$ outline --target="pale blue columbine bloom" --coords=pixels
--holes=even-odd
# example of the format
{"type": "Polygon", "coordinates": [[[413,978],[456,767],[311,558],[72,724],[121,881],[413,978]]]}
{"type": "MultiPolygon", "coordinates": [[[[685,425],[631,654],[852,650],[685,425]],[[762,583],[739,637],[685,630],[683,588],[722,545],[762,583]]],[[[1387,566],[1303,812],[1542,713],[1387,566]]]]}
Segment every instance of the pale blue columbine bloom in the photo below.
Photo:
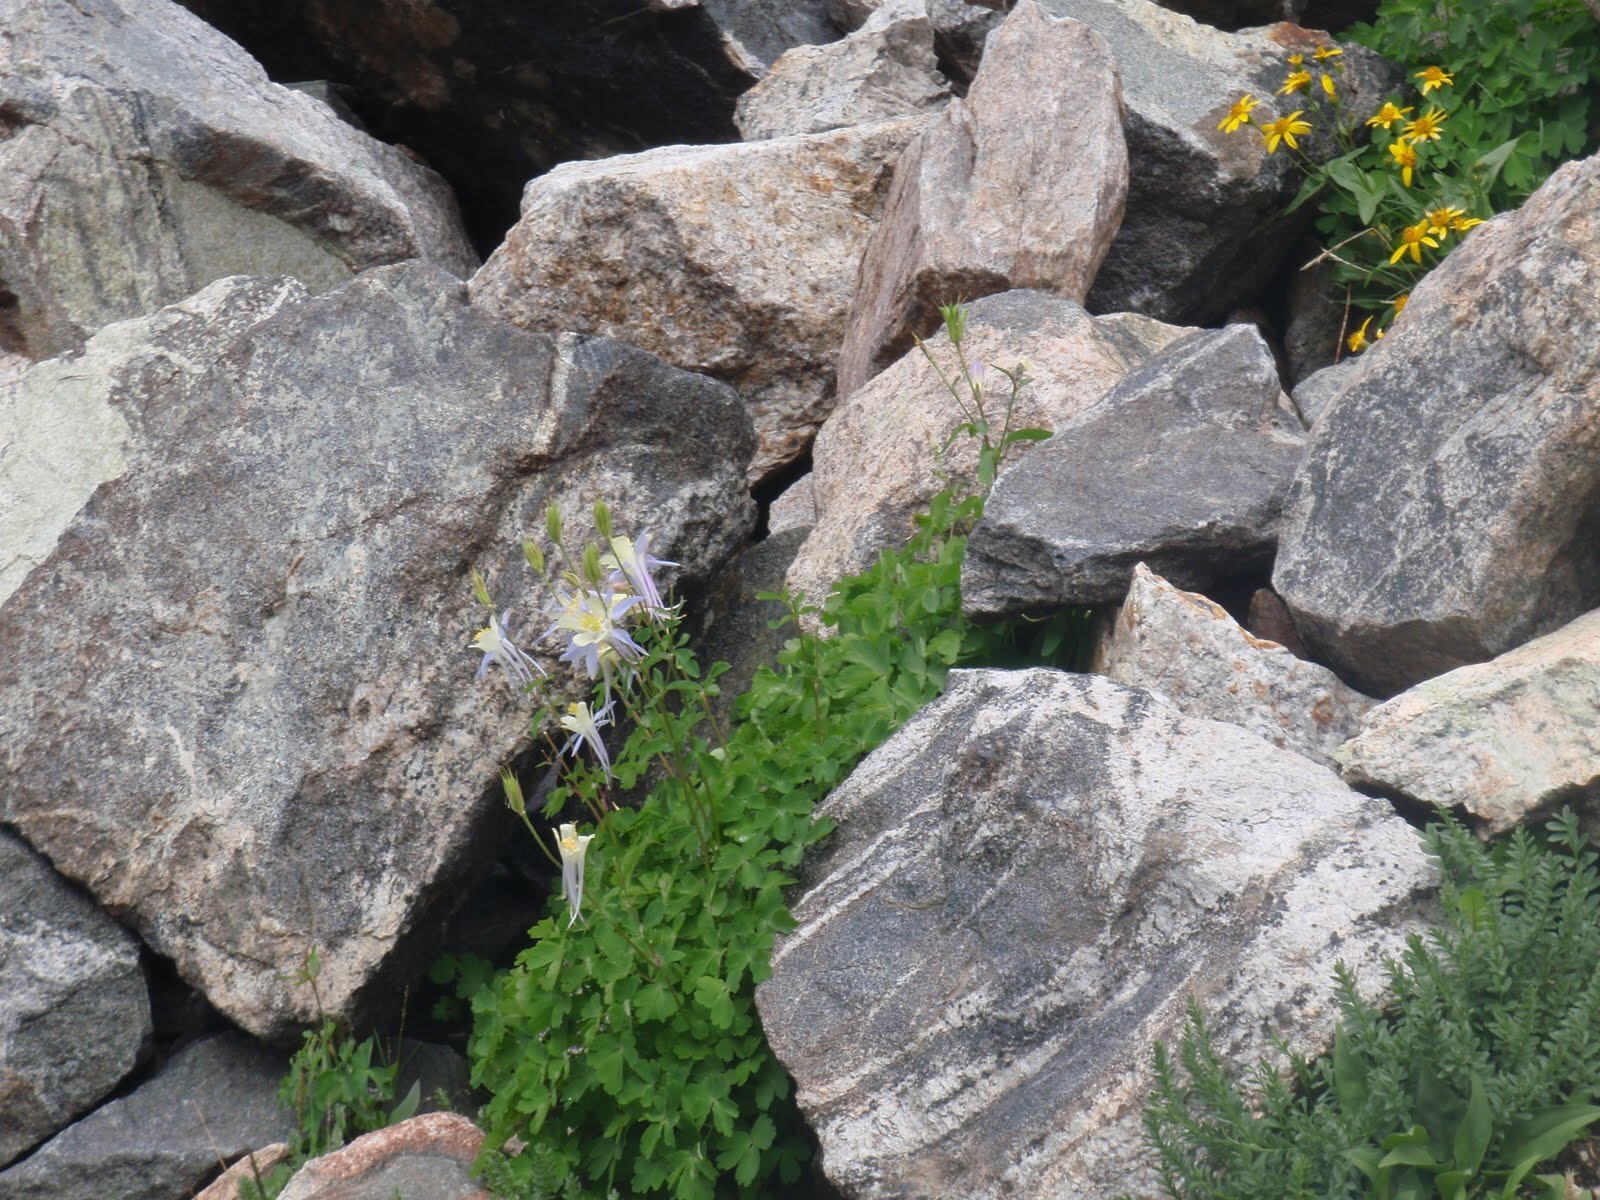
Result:
{"type": "Polygon", "coordinates": [[[559,826],[558,846],[562,863],[563,894],[570,908],[569,929],[581,916],[581,907],[584,884],[585,859],[588,845],[594,835],[577,835],[575,824],[565,823],[559,826]]]}
{"type": "Polygon", "coordinates": [[[656,568],[681,564],[656,558],[649,553],[650,533],[646,532],[635,541],[619,537],[610,538],[611,553],[601,557],[602,566],[612,572],[609,581],[613,587],[627,586],[643,603],[652,615],[664,614],[667,609],[651,573],[656,568]]]}
{"type": "Polygon", "coordinates": [[[558,590],[556,605],[552,608],[557,620],[543,636],[562,634],[567,642],[567,649],[560,657],[560,661],[583,665],[591,679],[604,672],[609,683],[614,665],[618,661],[633,663],[644,657],[645,650],[635,642],[620,623],[628,610],[640,601],[639,597],[611,591],[602,593],[581,588],[571,591],[558,590]]]}
{"type": "Polygon", "coordinates": [[[498,663],[517,686],[525,687],[533,683],[536,675],[546,674],[539,664],[510,641],[508,630],[509,608],[497,618],[491,613],[488,625],[476,634],[470,647],[484,653],[475,677],[480,680],[485,677],[491,665],[498,663]]]}
{"type": "Polygon", "coordinates": [[[568,704],[566,714],[560,718],[560,725],[572,735],[563,748],[563,755],[570,755],[581,742],[588,745],[608,779],[611,773],[611,767],[607,750],[599,732],[601,727],[610,723],[610,714],[615,702],[605,704],[597,713],[587,703],[575,702],[568,704]]]}

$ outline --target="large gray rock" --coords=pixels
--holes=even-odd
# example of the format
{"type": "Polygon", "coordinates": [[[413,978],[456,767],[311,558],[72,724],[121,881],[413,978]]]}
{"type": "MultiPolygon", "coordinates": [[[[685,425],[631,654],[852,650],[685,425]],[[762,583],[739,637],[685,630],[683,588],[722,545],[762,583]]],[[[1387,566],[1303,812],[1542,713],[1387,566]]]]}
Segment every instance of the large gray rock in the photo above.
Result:
{"type": "Polygon", "coordinates": [[[491,1200],[491,1195],[472,1175],[472,1165],[482,1149],[485,1134],[468,1119],[456,1113],[428,1113],[357,1138],[344,1147],[304,1164],[288,1182],[277,1200],[391,1200],[398,1195],[406,1200],[491,1200]]]}
{"type": "Polygon", "coordinates": [[[1127,597],[1095,653],[1094,669],[1119,683],[1148,687],[1167,696],[1188,716],[1232,722],[1275,745],[1337,770],[1332,753],[1359,730],[1362,715],[1377,702],[1344,686],[1330,670],[1298,658],[1282,645],[1256,637],[1238,625],[1226,611],[1203,595],[1178,589],[1140,563],[1135,569],[1127,597]]]}
{"type": "MultiPolygon", "coordinates": [[[[913,519],[950,480],[971,482],[977,466],[975,441],[955,434],[964,417],[921,353],[913,351],[842,403],[816,439],[809,484],[815,505],[812,531],[788,572],[788,586],[819,603],[838,579],[869,566],[882,551],[902,545],[914,532],[913,519]]],[[[1014,428],[1041,427],[1054,430],[1099,401],[1119,380],[1185,331],[1134,315],[1093,318],[1076,302],[1041,292],[1018,290],[978,300],[968,309],[964,347],[969,359],[1008,369],[1026,357],[1032,382],[1022,392],[1011,421],[1014,428]]],[[[956,357],[945,332],[928,339],[928,347],[946,374],[956,371],[956,357]]],[[[1000,422],[1010,389],[997,372],[989,377],[991,415],[1000,422]]],[[[1025,445],[1014,448],[1012,455],[1032,453],[1025,445]]]]}
{"type": "Polygon", "coordinates": [[[277,1086],[288,1065],[285,1057],[230,1032],[190,1044],[149,1081],[70,1126],[17,1165],[0,1172],[0,1200],[175,1200],[190,1195],[218,1171],[220,1163],[289,1137],[293,1120],[277,1105],[277,1086]]]}
{"type": "Polygon", "coordinates": [[[757,990],[763,1025],[821,1142],[824,1170],[854,1200],[988,1200],[1004,1196],[1080,1200],[1159,1193],[1140,1124],[1155,1040],[1175,1041],[1191,994],[1205,1006],[1219,1053],[1233,1062],[1262,1051],[1275,1032],[1303,1051],[1321,1047],[1337,1020],[1332,968],[1343,959],[1369,996],[1382,991],[1381,955],[1398,952],[1425,912],[1434,874],[1413,831],[1382,802],[1354,794],[1330,772],[1229,724],[1191,719],[1153,693],[1091,676],[1036,671],[953,671],[948,690],[874,753],[818,809],[839,827],[808,868],[794,912],[799,927],[776,947],[772,977],[757,990]]]}
{"type": "MultiPolygon", "coordinates": [[[[934,30],[936,51],[942,67],[964,85],[970,83],[980,66],[986,38],[1004,19],[1009,0],[927,0],[927,10],[934,30]]],[[[892,0],[827,0],[827,12],[841,29],[856,30],[892,0]]]]}
{"type": "Polygon", "coordinates": [[[1600,827],[1600,610],[1485,663],[1465,666],[1418,684],[1368,713],[1357,736],[1335,754],[1347,780],[1396,792],[1437,807],[1459,806],[1484,822],[1487,833],[1501,833],[1563,802],[1586,807],[1589,820],[1600,827]]]}
{"type": "Polygon", "coordinates": [[[0,830],[0,1167],[63,1127],[111,1091],[136,1066],[152,1029],[149,997],[134,938],[90,904],[20,841],[0,830]]]}
{"type": "Polygon", "coordinates": [[[550,596],[528,580],[515,540],[540,529],[547,502],[582,515],[598,495],[611,501],[619,527],[652,531],[656,553],[704,579],[744,540],[755,516],[743,479],[754,437],[732,390],[616,343],[574,335],[534,336],[469,307],[464,285],[421,263],[377,269],[322,297],[288,299],[257,325],[217,341],[176,341],[191,366],[169,371],[161,360],[106,392],[126,427],[121,472],[100,485],[0,610],[0,767],[7,778],[0,813],[69,876],[126,919],[223,1013],[258,1035],[285,1039],[314,1015],[311,996],[286,982],[312,942],[321,954],[320,1000],[331,1014],[349,1018],[399,999],[390,977],[410,968],[404,936],[481,866],[501,801],[488,792],[498,766],[528,745],[527,708],[502,684],[473,686],[475,613],[466,572],[481,565],[521,635],[550,596]]]}
{"type": "Polygon", "coordinates": [[[1082,302],[1120,223],[1128,184],[1128,159],[1123,139],[1118,66],[1105,41],[1080,22],[1054,20],[1033,0],[1022,0],[990,39],[984,64],[964,100],[953,102],[932,119],[899,160],[881,221],[865,246],[839,358],[838,393],[849,396],[939,326],[938,306],[1017,288],[1040,288],[1082,302]]]}
{"type": "Polygon", "coordinates": [[[948,83],[938,71],[926,0],[892,0],[872,15],[859,31],[826,46],[800,46],[784,54],[759,84],[740,97],[734,119],[745,141],[819,132],[925,112],[942,104],[951,95],[948,83]]]}
{"type": "Polygon", "coordinates": [[[8,36],[0,67],[0,101],[7,113],[8,135],[0,145],[0,285],[9,297],[0,346],[40,359],[74,347],[104,324],[153,311],[219,278],[235,274],[292,275],[316,291],[334,286],[368,266],[422,256],[463,277],[477,265],[447,186],[404,154],[353,129],[314,98],[270,82],[262,68],[235,44],[169,0],[2,0],[0,22],[8,36]]]}
{"type": "Polygon", "coordinates": [[[734,385],[750,410],[761,445],[751,471],[756,478],[801,454],[834,402],[833,363],[841,324],[852,300],[857,260],[880,211],[885,183],[895,157],[920,126],[917,117],[797,138],[704,147],[677,146],[600,161],[567,164],[528,184],[520,220],[471,283],[474,305],[533,331],[573,330],[621,338],[687,369],[705,372],[734,385]]]}
{"type": "Polygon", "coordinates": [[[1495,656],[1600,606],[1600,293],[1587,281],[1600,280],[1600,230],[1593,217],[1600,198],[1600,156],[1562,166],[1522,208],[1479,227],[1419,285],[1386,338],[1359,356],[1333,407],[1321,416],[1288,501],[1274,580],[1312,651],[1363,690],[1385,697],[1430,676],[1495,656]]]}
{"type": "MultiPolygon", "coordinates": [[[[1210,325],[1259,292],[1275,275],[1309,217],[1308,209],[1288,216],[1283,211],[1303,181],[1287,151],[1268,155],[1263,138],[1251,127],[1227,135],[1216,126],[1243,92],[1263,100],[1253,115],[1259,124],[1307,107],[1304,96],[1274,97],[1288,70],[1287,53],[1312,49],[1323,37],[1287,24],[1228,34],[1146,0],[1037,0],[1054,15],[1081,20],[1106,39],[1121,71],[1130,173],[1126,215],[1086,301],[1093,312],[1137,311],[1165,320],[1210,325]]],[[[1369,51],[1352,44],[1343,46],[1343,113],[1360,119],[1375,111],[1384,91],[1401,83],[1400,74],[1369,51]]],[[[1332,137],[1304,139],[1301,149],[1313,159],[1331,157],[1339,148],[1332,137]]]]}
{"type": "Polygon", "coordinates": [[[1116,386],[1097,406],[1056,428],[1055,435],[1001,475],[969,540],[962,575],[963,607],[971,616],[992,617],[1119,602],[1125,595],[1136,563],[1142,562],[1180,586],[1197,589],[1271,564],[1284,494],[1304,450],[1299,421],[1287,413],[1271,354],[1255,327],[1235,324],[1222,330],[1197,332],[1169,346],[1116,386]]]}

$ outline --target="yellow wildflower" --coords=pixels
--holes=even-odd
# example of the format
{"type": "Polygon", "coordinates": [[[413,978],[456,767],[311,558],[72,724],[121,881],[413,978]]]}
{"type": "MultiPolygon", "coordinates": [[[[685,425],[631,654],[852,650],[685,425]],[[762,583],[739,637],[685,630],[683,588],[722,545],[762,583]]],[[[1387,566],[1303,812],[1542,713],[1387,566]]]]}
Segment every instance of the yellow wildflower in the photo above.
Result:
{"type": "Polygon", "coordinates": [[[1304,57],[1303,53],[1296,52],[1287,56],[1287,61],[1291,66],[1298,67],[1304,65],[1304,57]]]}
{"type": "Polygon", "coordinates": [[[1431,66],[1415,73],[1414,77],[1422,81],[1420,86],[1422,92],[1425,96],[1435,89],[1445,85],[1453,86],[1453,77],[1438,66],[1431,66]]]}
{"type": "Polygon", "coordinates": [[[1421,246],[1438,248],[1438,243],[1429,234],[1429,222],[1425,219],[1415,225],[1406,227],[1401,231],[1400,240],[1389,261],[1393,264],[1398,262],[1409,251],[1414,263],[1421,264],[1421,246]]]}
{"type": "Polygon", "coordinates": [[[1426,218],[1430,233],[1443,238],[1454,227],[1453,222],[1463,216],[1464,210],[1457,208],[1443,206],[1427,211],[1426,218]]]}
{"type": "Polygon", "coordinates": [[[1342,49],[1337,47],[1319,46],[1314,55],[1315,60],[1322,61],[1339,56],[1344,53],[1342,49]]]}
{"type": "Polygon", "coordinates": [[[1336,94],[1335,84],[1330,74],[1323,73],[1320,80],[1321,86],[1326,95],[1330,98],[1334,98],[1336,94]]]}
{"type": "Polygon", "coordinates": [[[1246,94],[1233,104],[1223,121],[1218,124],[1218,129],[1228,133],[1234,132],[1242,125],[1250,122],[1250,111],[1260,103],[1251,95],[1246,94]]]}
{"type": "Polygon", "coordinates": [[[1433,108],[1424,114],[1406,124],[1401,136],[1413,143],[1436,140],[1440,138],[1440,131],[1447,114],[1439,108],[1433,108]]]}
{"type": "Polygon", "coordinates": [[[1378,112],[1365,122],[1369,127],[1381,127],[1387,130],[1394,124],[1404,120],[1405,116],[1413,111],[1412,107],[1399,108],[1392,102],[1385,102],[1378,112]]]}
{"type": "Polygon", "coordinates": [[[1394,141],[1388,148],[1389,153],[1395,158],[1402,171],[1402,185],[1408,189],[1412,185],[1413,172],[1418,164],[1417,153],[1412,145],[1403,141],[1394,141]]]}
{"type": "Polygon", "coordinates": [[[1409,293],[1399,296],[1390,302],[1394,310],[1394,315],[1397,319],[1404,310],[1409,300],[1409,293]]]}
{"type": "Polygon", "coordinates": [[[1450,221],[1450,228],[1457,232],[1464,232],[1483,222],[1481,218],[1457,216],[1450,221]]]}
{"type": "MultiPolygon", "coordinates": [[[[1366,336],[1366,331],[1374,318],[1369,315],[1359,328],[1349,336],[1346,343],[1351,353],[1359,353],[1370,344],[1366,336]]],[[[1381,329],[1376,336],[1382,337],[1381,329]]]]}
{"type": "Polygon", "coordinates": [[[1267,145],[1268,154],[1275,153],[1280,141],[1284,142],[1292,149],[1299,149],[1295,137],[1311,132],[1311,124],[1300,119],[1303,110],[1297,110],[1260,128],[1267,145]]]}
{"type": "Polygon", "coordinates": [[[1311,81],[1312,77],[1309,71],[1302,69],[1296,69],[1287,76],[1284,83],[1277,91],[1277,95],[1289,95],[1307,86],[1311,81]]]}

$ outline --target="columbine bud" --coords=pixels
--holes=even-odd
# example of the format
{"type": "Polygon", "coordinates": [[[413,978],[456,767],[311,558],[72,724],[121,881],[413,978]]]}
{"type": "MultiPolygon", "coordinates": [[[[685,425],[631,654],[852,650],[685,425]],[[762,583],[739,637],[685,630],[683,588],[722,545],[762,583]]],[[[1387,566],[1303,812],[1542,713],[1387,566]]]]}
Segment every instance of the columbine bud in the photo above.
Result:
{"type": "Polygon", "coordinates": [[[488,590],[486,581],[480,571],[473,567],[470,573],[471,585],[475,598],[492,612],[494,608],[493,602],[488,590]]]}
{"type": "Polygon", "coordinates": [[[518,816],[524,816],[526,812],[525,800],[518,780],[510,768],[502,768],[501,779],[508,807],[518,816]]]}
{"type": "Polygon", "coordinates": [[[612,526],[609,511],[603,499],[597,499],[594,504],[593,514],[595,527],[602,538],[609,542],[612,536],[612,526]]]}
{"type": "Polygon", "coordinates": [[[584,579],[590,584],[597,585],[602,581],[603,575],[598,547],[594,543],[590,543],[585,549],[582,562],[584,579]]]}
{"type": "Polygon", "coordinates": [[[526,560],[533,571],[541,576],[545,574],[546,564],[544,553],[531,538],[523,537],[522,542],[522,549],[526,560]]]}
{"type": "Polygon", "coordinates": [[[547,508],[546,517],[546,529],[549,540],[558,547],[562,540],[562,521],[559,509],[553,504],[547,508]]]}

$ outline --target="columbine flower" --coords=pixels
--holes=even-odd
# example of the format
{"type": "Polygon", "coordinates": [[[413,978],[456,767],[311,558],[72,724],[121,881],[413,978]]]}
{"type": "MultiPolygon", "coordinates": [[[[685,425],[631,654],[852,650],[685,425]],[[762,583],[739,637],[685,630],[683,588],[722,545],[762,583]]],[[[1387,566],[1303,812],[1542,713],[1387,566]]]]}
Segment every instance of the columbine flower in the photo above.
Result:
{"type": "MultiPolygon", "coordinates": [[[[1351,334],[1347,340],[1348,349],[1353,353],[1358,353],[1364,350],[1370,344],[1366,336],[1366,330],[1370,325],[1373,318],[1369,315],[1359,328],[1351,334]]],[[[1382,337],[1381,330],[1377,336],[1382,337]]]]}
{"type": "Polygon", "coordinates": [[[1393,264],[1398,262],[1402,256],[1409,252],[1414,263],[1421,264],[1421,246],[1438,248],[1438,243],[1428,235],[1429,226],[1427,218],[1402,230],[1400,240],[1389,261],[1393,264]]]}
{"type": "Polygon", "coordinates": [[[1250,114],[1251,110],[1258,106],[1259,102],[1250,94],[1245,94],[1231,106],[1227,114],[1216,128],[1227,133],[1233,133],[1242,125],[1251,122],[1250,114]]]}
{"type": "Polygon", "coordinates": [[[1395,159],[1402,170],[1402,182],[1404,187],[1408,188],[1412,185],[1413,172],[1418,163],[1418,159],[1414,148],[1411,144],[1401,141],[1395,141],[1389,145],[1388,150],[1395,159]]]}
{"type": "Polygon", "coordinates": [[[1308,70],[1302,69],[1297,69],[1289,73],[1283,84],[1277,91],[1277,95],[1289,95],[1307,86],[1311,82],[1312,76],[1308,70]]]}
{"type": "Polygon", "coordinates": [[[557,841],[562,863],[563,894],[570,908],[569,929],[581,916],[581,907],[584,885],[585,859],[588,845],[593,839],[593,835],[577,835],[575,824],[565,823],[560,826],[557,841]]]}
{"type": "Polygon", "coordinates": [[[1415,73],[1414,77],[1422,81],[1420,86],[1424,97],[1435,89],[1445,85],[1453,86],[1453,77],[1438,66],[1430,66],[1421,71],[1415,73]]]}
{"type": "Polygon", "coordinates": [[[611,768],[608,753],[599,732],[601,727],[610,723],[610,713],[616,702],[612,701],[595,713],[587,703],[575,702],[568,704],[566,714],[560,718],[560,725],[572,735],[563,748],[562,754],[570,755],[580,742],[588,745],[606,776],[610,778],[611,768]]]}
{"type": "Polygon", "coordinates": [[[1297,110],[1260,128],[1266,143],[1269,154],[1275,152],[1280,141],[1284,142],[1292,149],[1299,149],[1294,137],[1309,133],[1312,127],[1309,123],[1299,119],[1303,110],[1297,110]]]}
{"type": "Polygon", "coordinates": [[[1314,54],[1314,58],[1319,61],[1324,61],[1328,59],[1340,56],[1344,53],[1342,49],[1337,47],[1319,46],[1314,54]]]}
{"type": "Polygon", "coordinates": [[[651,614],[665,613],[666,608],[652,574],[653,569],[664,566],[679,566],[677,562],[657,559],[649,553],[651,535],[647,531],[635,541],[614,536],[610,540],[611,553],[601,557],[601,565],[611,573],[609,581],[613,587],[627,586],[651,614]]]}
{"type": "Polygon", "coordinates": [[[1406,125],[1401,136],[1414,144],[1424,141],[1439,140],[1442,125],[1447,115],[1442,109],[1433,108],[1406,125]]]}
{"type": "Polygon", "coordinates": [[[1406,116],[1413,111],[1413,107],[1399,108],[1393,102],[1386,101],[1375,115],[1367,119],[1365,123],[1370,127],[1381,127],[1388,131],[1395,123],[1403,121],[1406,116]]]}
{"type": "Polygon", "coordinates": [[[1454,222],[1463,216],[1464,210],[1451,207],[1441,207],[1428,211],[1425,215],[1430,233],[1436,236],[1443,237],[1454,227],[1454,222]]]}
{"type": "Polygon", "coordinates": [[[645,653],[619,623],[626,613],[641,598],[612,591],[602,593],[583,588],[569,591],[558,589],[555,608],[556,621],[543,636],[561,633],[566,637],[567,647],[559,661],[583,664],[591,680],[604,671],[609,684],[615,661],[637,662],[645,653]]]}
{"type": "Polygon", "coordinates": [[[488,625],[476,634],[469,648],[484,652],[475,678],[482,680],[492,664],[499,663],[518,687],[525,687],[534,681],[535,673],[545,674],[543,668],[509,640],[507,621],[509,617],[509,608],[497,618],[491,613],[488,625]]]}

